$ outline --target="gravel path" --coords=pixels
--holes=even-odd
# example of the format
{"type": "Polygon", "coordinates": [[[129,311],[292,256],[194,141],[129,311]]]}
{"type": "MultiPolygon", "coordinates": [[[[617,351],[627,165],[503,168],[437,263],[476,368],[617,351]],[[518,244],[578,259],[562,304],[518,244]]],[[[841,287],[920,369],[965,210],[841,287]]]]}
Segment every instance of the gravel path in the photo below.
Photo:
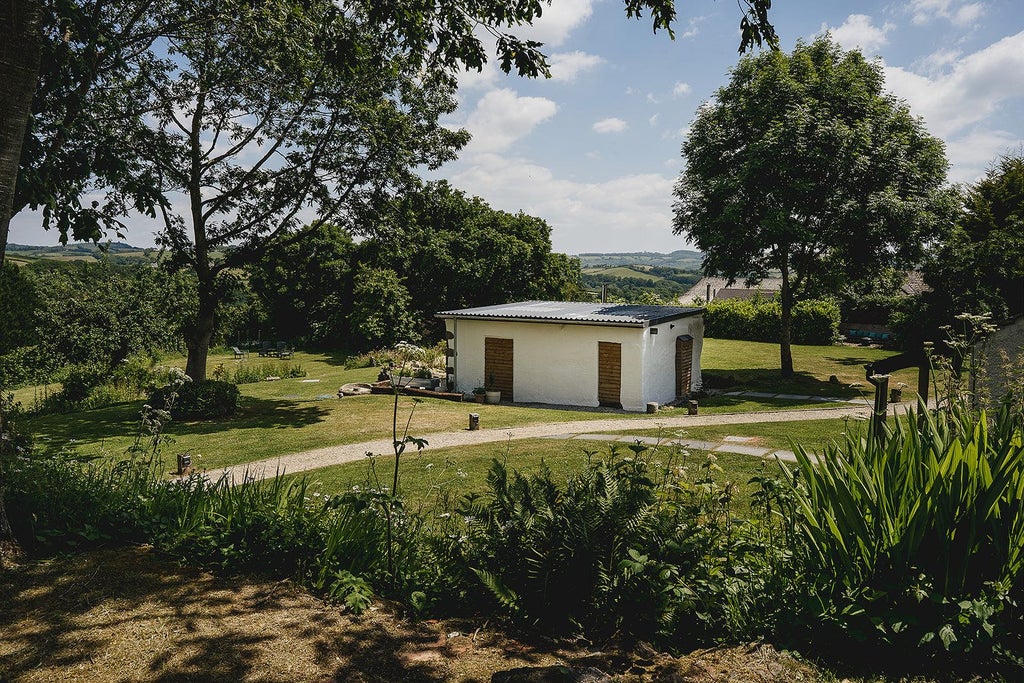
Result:
{"type": "MultiPolygon", "coordinates": [[[[582,420],[536,424],[513,427],[420,434],[414,436],[428,440],[426,450],[534,438],[571,438],[581,435],[657,428],[674,429],[713,425],[798,421],[822,419],[836,419],[848,416],[868,416],[871,408],[866,404],[818,409],[803,409],[766,412],[685,416],[582,420]]],[[[211,477],[224,475],[236,483],[244,478],[263,478],[279,472],[295,473],[360,460],[368,453],[387,455],[393,453],[392,442],[388,439],[326,447],[245,464],[207,473],[211,477]]],[[[890,407],[890,415],[904,412],[908,404],[895,404],[890,407]]]]}

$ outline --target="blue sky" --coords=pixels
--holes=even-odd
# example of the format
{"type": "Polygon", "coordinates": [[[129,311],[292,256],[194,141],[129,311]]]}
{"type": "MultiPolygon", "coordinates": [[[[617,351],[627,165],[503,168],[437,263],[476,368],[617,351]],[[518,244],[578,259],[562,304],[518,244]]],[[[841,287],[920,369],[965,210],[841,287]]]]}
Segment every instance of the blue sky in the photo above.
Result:
{"type": "MultiPolygon", "coordinates": [[[[627,21],[621,0],[555,0],[539,22],[521,32],[545,42],[553,67],[553,79],[532,81],[503,75],[492,63],[481,73],[469,73],[460,81],[460,107],[447,123],[468,128],[474,137],[458,159],[433,174],[501,209],[538,215],[552,224],[554,249],[570,253],[618,251],[669,251],[691,246],[671,232],[672,186],[684,165],[679,150],[696,108],[728,80],[728,72],[737,60],[739,10],[732,0],[679,0],[675,41],[662,32],[653,35],[647,19],[627,21]]],[[[1018,0],[910,0],[884,1],[775,0],[771,16],[785,50],[828,29],[845,48],[858,48],[883,62],[887,87],[923,117],[928,131],[946,141],[952,182],[969,182],[978,178],[999,154],[1020,151],[1024,145],[1024,4],[1018,0]]],[[[22,214],[12,223],[12,243],[55,244],[56,236],[40,230],[36,216],[22,214]]],[[[138,224],[129,233],[127,241],[144,247],[154,243],[148,226],[138,224]]]]}

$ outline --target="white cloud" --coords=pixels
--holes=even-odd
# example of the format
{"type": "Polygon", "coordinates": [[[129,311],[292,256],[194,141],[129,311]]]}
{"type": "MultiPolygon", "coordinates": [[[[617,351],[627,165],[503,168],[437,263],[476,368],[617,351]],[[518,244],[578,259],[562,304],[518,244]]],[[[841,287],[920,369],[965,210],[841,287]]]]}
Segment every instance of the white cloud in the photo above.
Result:
{"type": "Polygon", "coordinates": [[[914,114],[923,116],[927,125],[932,132],[946,138],[990,116],[1007,100],[1020,97],[1024,90],[1024,32],[1003,39],[954,63],[947,73],[935,76],[918,74],[901,67],[884,67],[887,87],[908,102],[914,114]]]}
{"type": "Polygon", "coordinates": [[[549,5],[545,5],[541,16],[530,26],[517,27],[514,32],[519,38],[537,40],[548,46],[558,46],[565,42],[572,31],[587,20],[592,14],[592,0],[560,0],[549,5]]]}
{"type": "Polygon", "coordinates": [[[552,80],[556,81],[573,82],[579,74],[587,70],[592,69],[605,62],[601,57],[580,51],[575,51],[568,53],[552,53],[550,57],[552,80]]]}
{"type": "Polygon", "coordinates": [[[912,15],[912,20],[915,24],[922,25],[940,19],[948,21],[957,26],[969,26],[979,19],[984,13],[986,8],[983,2],[966,2],[962,0],[911,0],[908,7],[912,15]]]}
{"type": "Polygon", "coordinates": [[[660,99],[656,97],[652,92],[648,92],[646,96],[647,102],[653,104],[660,104],[660,99]]]}
{"type": "Polygon", "coordinates": [[[509,89],[497,89],[486,93],[466,119],[465,126],[473,136],[464,154],[477,154],[507,150],[513,143],[529,134],[536,126],[553,116],[557,111],[557,105],[552,101],[545,98],[533,97],[521,97],[509,89]]]}
{"type": "Polygon", "coordinates": [[[944,71],[950,66],[955,64],[962,57],[962,50],[951,48],[940,48],[940,49],[915,61],[913,65],[914,70],[930,75],[936,75],[944,71]]]}
{"type": "Polygon", "coordinates": [[[696,36],[699,32],[699,26],[709,17],[705,15],[703,16],[694,17],[689,19],[687,29],[680,35],[680,39],[684,39],[696,36]]]}
{"type": "Polygon", "coordinates": [[[595,250],[624,251],[649,250],[666,251],[687,247],[683,239],[672,235],[672,190],[674,176],[654,173],[627,175],[598,182],[580,182],[558,177],[548,168],[523,158],[508,158],[497,155],[483,155],[471,166],[451,176],[452,184],[471,194],[481,196],[495,208],[511,211],[522,210],[529,214],[544,217],[553,227],[552,239],[555,250],[576,253],[595,250]],[[595,226],[601,226],[601,235],[595,234],[595,226]]]}
{"type": "Polygon", "coordinates": [[[657,124],[660,114],[653,114],[648,120],[648,122],[650,126],[654,126],[657,124]]]}
{"type": "Polygon", "coordinates": [[[952,165],[949,181],[955,182],[973,182],[980,178],[994,161],[1001,155],[1020,147],[1024,140],[1009,132],[998,130],[977,130],[947,143],[947,155],[952,165]]]}
{"type": "Polygon", "coordinates": [[[684,82],[676,82],[673,88],[672,93],[674,97],[681,97],[689,94],[692,90],[691,86],[684,82]]]}
{"type": "Polygon", "coordinates": [[[888,33],[895,29],[895,25],[887,22],[880,27],[873,24],[870,16],[862,14],[850,14],[843,24],[837,27],[830,27],[822,23],[822,31],[828,30],[836,41],[848,50],[858,48],[869,54],[874,53],[888,42],[888,33]]]}
{"type": "Polygon", "coordinates": [[[624,131],[628,128],[627,122],[619,118],[611,117],[596,122],[592,125],[592,129],[596,132],[601,133],[616,133],[624,131]]]}

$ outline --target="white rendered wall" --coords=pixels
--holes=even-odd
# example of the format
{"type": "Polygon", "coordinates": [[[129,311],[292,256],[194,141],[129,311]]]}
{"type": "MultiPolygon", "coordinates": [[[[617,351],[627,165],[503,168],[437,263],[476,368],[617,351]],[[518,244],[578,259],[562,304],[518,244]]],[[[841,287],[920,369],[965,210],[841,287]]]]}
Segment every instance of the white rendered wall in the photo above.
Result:
{"type": "Polygon", "coordinates": [[[620,399],[624,409],[642,411],[646,407],[643,391],[644,374],[642,364],[645,328],[599,326],[553,323],[531,323],[452,319],[446,319],[446,329],[456,337],[450,342],[457,353],[452,364],[455,369],[457,391],[470,392],[475,386],[484,386],[484,337],[513,338],[513,385],[515,401],[586,406],[598,406],[598,341],[621,343],[621,384],[620,399]]]}
{"type": "Polygon", "coordinates": [[[675,389],[676,375],[675,360],[676,338],[682,335],[690,335],[693,339],[690,391],[695,391],[701,387],[701,369],[700,362],[703,338],[703,315],[695,315],[644,329],[644,403],[649,402],[668,403],[676,398],[675,389]],[[653,329],[659,330],[656,334],[650,334],[653,329]]]}

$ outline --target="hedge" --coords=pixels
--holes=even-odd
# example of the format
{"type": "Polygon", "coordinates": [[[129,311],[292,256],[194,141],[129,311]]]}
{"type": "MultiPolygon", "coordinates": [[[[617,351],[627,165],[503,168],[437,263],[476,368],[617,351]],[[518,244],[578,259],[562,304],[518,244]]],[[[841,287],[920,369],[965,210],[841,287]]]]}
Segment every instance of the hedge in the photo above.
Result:
{"type": "MultiPolygon", "coordinates": [[[[707,306],[705,314],[705,336],[710,337],[775,343],[780,341],[781,331],[781,305],[778,298],[755,298],[750,300],[736,299],[715,300],[707,306]]],[[[796,303],[793,310],[792,342],[797,344],[828,345],[835,343],[839,337],[840,311],[838,305],[830,300],[807,300],[796,303]]]]}

